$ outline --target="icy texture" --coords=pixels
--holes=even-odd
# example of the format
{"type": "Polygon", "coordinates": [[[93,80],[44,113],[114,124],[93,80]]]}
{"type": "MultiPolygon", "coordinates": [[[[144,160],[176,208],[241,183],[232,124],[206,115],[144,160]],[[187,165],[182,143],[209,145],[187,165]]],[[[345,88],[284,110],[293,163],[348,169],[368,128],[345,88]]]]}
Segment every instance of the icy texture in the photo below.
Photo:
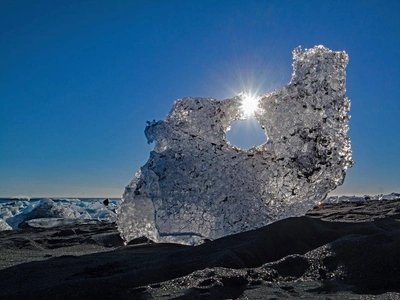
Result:
{"type": "Polygon", "coordinates": [[[29,207],[21,213],[17,215],[12,219],[6,221],[13,229],[17,229],[19,224],[26,221],[33,219],[42,218],[75,218],[80,215],[70,209],[56,205],[51,199],[43,199],[34,207],[29,207]]]}
{"type": "Polygon", "coordinates": [[[3,219],[0,219],[0,231],[11,230],[12,230],[12,227],[7,224],[3,219]]]}
{"type": "Polygon", "coordinates": [[[37,218],[39,219],[34,219],[23,222],[27,225],[24,225],[31,228],[51,228],[63,226],[75,226],[85,224],[85,225],[90,224],[97,224],[98,221],[91,219],[79,219],[81,218],[76,219],[70,218],[37,218]]]}
{"type": "Polygon", "coordinates": [[[347,195],[339,196],[331,196],[327,198],[322,202],[324,203],[332,203],[353,202],[360,202],[374,200],[385,200],[387,201],[396,200],[400,199],[400,193],[396,193],[394,191],[393,193],[384,195],[382,194],[377,195],[351,196],[345,196],[347,195]]]}
{"type": "Polygon", "coordinates": [[[149,159],[126,188],[120,206],[117,210],[117,223],[121,235],[127,242],[143,235],[157,242],[175,242],[185,244],[195,244],[204,239],[213,239],[256,228],[286,217],[303,215],[309,209],[344,181],[346,171],[352,164],[350,141],[347,135],[350,103],[345,94],[345,68],[349,59],[345,52],[333,52],[322,46],[318,46],[303,52],[299,47],[293,51],[294,61],[294,72],[291,82],[282,89],[261,96],[258,107],[254,115],[265,130],[267,140],[265,144],[246,150],[230,145],[225,135],[233,121],[246,118],[241,108],[244,95],[220,101],[214,99],[188,98],[176,100],[166,120],[148,122],[145,133],[149,143],[156,143],[149,159]]]}
{"type": "MultiPolygon", "coordinates": [[[[115,208],[118,202],[112,199],[107,207],[101,202],[105,199],[87,199],[83,200],[77,199],[58,199],[54,201],[51,199],[42,199],[36,203],[31,203],[28,201],[14,201],[0,205],[0,220],[4,220],[12,229],[16,230],[21,223],[36,219],[49,219],[47,222],[49,227],[53,223],[58,224],[55,219],[82,220],[94,219],[101,220],[107,220],[114,223],[116,220],[115,208]]],[[[0,225],[0,230],[7,227],[0,225]]]]}

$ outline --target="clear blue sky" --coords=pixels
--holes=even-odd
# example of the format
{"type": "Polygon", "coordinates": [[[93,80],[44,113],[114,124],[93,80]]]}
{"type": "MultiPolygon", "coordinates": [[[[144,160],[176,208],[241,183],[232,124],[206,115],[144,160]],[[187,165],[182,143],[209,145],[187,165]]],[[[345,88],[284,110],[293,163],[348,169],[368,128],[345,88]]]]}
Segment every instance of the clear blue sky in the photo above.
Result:
{"type": "Polygon", "coordinates": [[[232,97],[243,89],[258,88],[260,94],[282,87],[290,81],[292,70],[292,49],[300,45],[306,48],[321,44],[333,50],[345,50],[350,57],[347,73],[347,96],[352,100],[350,130],[355,166],[348,171],[345,184],[334,192],[341,194],[374,194],[400,191],[400,57],[400,1],[187,1],[29,1],[1,0],[0,9],[0,197],[23,195],[32,196],[119,197],[138,169],[147,161],[152,145],[147,145],[143,132],[147,120],[158,120],[166,117],[175,99],[188,96],[209,97],[220,99],[232,97]]]}

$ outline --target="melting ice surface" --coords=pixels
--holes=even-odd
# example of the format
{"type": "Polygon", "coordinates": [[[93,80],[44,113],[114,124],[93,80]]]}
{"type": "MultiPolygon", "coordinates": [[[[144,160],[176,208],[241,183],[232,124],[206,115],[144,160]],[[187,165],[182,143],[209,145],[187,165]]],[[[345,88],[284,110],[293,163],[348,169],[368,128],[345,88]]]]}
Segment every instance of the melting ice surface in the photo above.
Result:
{"type": "Polygon", "coordinates": [[[103,199],[79,199],[75,198],[59,199],[5,199],[0,199],[0,230],[7,230],[18,229],[18,226],[26,221],[32,227],[39,227],[46,228],[69,224],[84,223],[90,223],[91,220],[101,220],[115,222],[116,218],[115,210],[120,200],[118,199],[110,199],[109,203],[106,207],[103,203],[103,199]]]}
{"type": "Polygon", "coordinates": [[[324,200],[328,193],[343,183],[347,169],[353,165],[350,142],[347,136],[350,102],[345,95],[346,67],[349,59],[345,52],[334,52],[321,45],[305,51],[298,48],[293,51],[294,71],[291,82],[281,89],[268,94],[261,95],[253,115],[264,129],[268,140],[264,144],[246,150],[230,145],[225,136],[233,121],[243,119],[247,116],[242,109],[245,94],[221,101],[209,98],[186,98],[176,100],[167,118],[156,122],[148,122],[145,133],[149,143],[156,143],[149,159],[126,188],[120,206],[117,210],[117,223],[121,236],[127,241],[143,236],[157,242],[175,242],[185,244],[195,244],[204,239],[214,239],[260,227],[283,218],[302,215],[319,201],[324,200]]]}

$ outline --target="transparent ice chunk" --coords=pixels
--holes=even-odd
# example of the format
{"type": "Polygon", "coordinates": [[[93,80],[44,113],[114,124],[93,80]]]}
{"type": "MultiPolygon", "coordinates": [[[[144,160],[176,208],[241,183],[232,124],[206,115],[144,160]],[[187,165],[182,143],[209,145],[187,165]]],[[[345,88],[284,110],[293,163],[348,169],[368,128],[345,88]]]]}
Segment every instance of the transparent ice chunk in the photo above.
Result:
{"type": "Polygon", "coordinates": [[[232,122],[247,117],[241,108],[245,94],[221,101],[209,98],[186,98],[176,100],[170,113],[164,120],[148,122],[145,133],[149,143],[154,141],[155,145],[146,164],[140,168],[132,182],[126,187],[120,206],[117,210],[117,223],[121,236],[127,241],[144,236],[156,242],[175,242],[185,244],[195,244],[205,239],[213,239],[257,228],[286,217],[303,215],[318,202],[324,200],[328,193],[343,183],[347,169],[353,165],[350,141],[347,135],[350,103],[345,94],[346,67],[349,59],[345,52],[334,52],[322,46],[317,46],[306,51],[297,48],[293,52],[294,59],[292,80],[288,85],[271,93],[260,96],[254,116],[264,129],[268,138],[264,144],[245,150],[231,145],[225,138],[232,122]]]}

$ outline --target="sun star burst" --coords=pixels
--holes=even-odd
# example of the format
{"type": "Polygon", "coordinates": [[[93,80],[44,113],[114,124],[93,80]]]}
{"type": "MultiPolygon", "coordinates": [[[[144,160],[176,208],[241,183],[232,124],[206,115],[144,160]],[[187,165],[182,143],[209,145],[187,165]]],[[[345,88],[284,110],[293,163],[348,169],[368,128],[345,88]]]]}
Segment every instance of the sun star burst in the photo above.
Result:
{"type": "Polygon", "coordinates": [[[254,96],[250,94],[249,95],[245,94],[242,97],[242,103],[241,107],[246,117],[253,115],[256,110],[257,110],[259,102],[259,97],[254,96]]]}

